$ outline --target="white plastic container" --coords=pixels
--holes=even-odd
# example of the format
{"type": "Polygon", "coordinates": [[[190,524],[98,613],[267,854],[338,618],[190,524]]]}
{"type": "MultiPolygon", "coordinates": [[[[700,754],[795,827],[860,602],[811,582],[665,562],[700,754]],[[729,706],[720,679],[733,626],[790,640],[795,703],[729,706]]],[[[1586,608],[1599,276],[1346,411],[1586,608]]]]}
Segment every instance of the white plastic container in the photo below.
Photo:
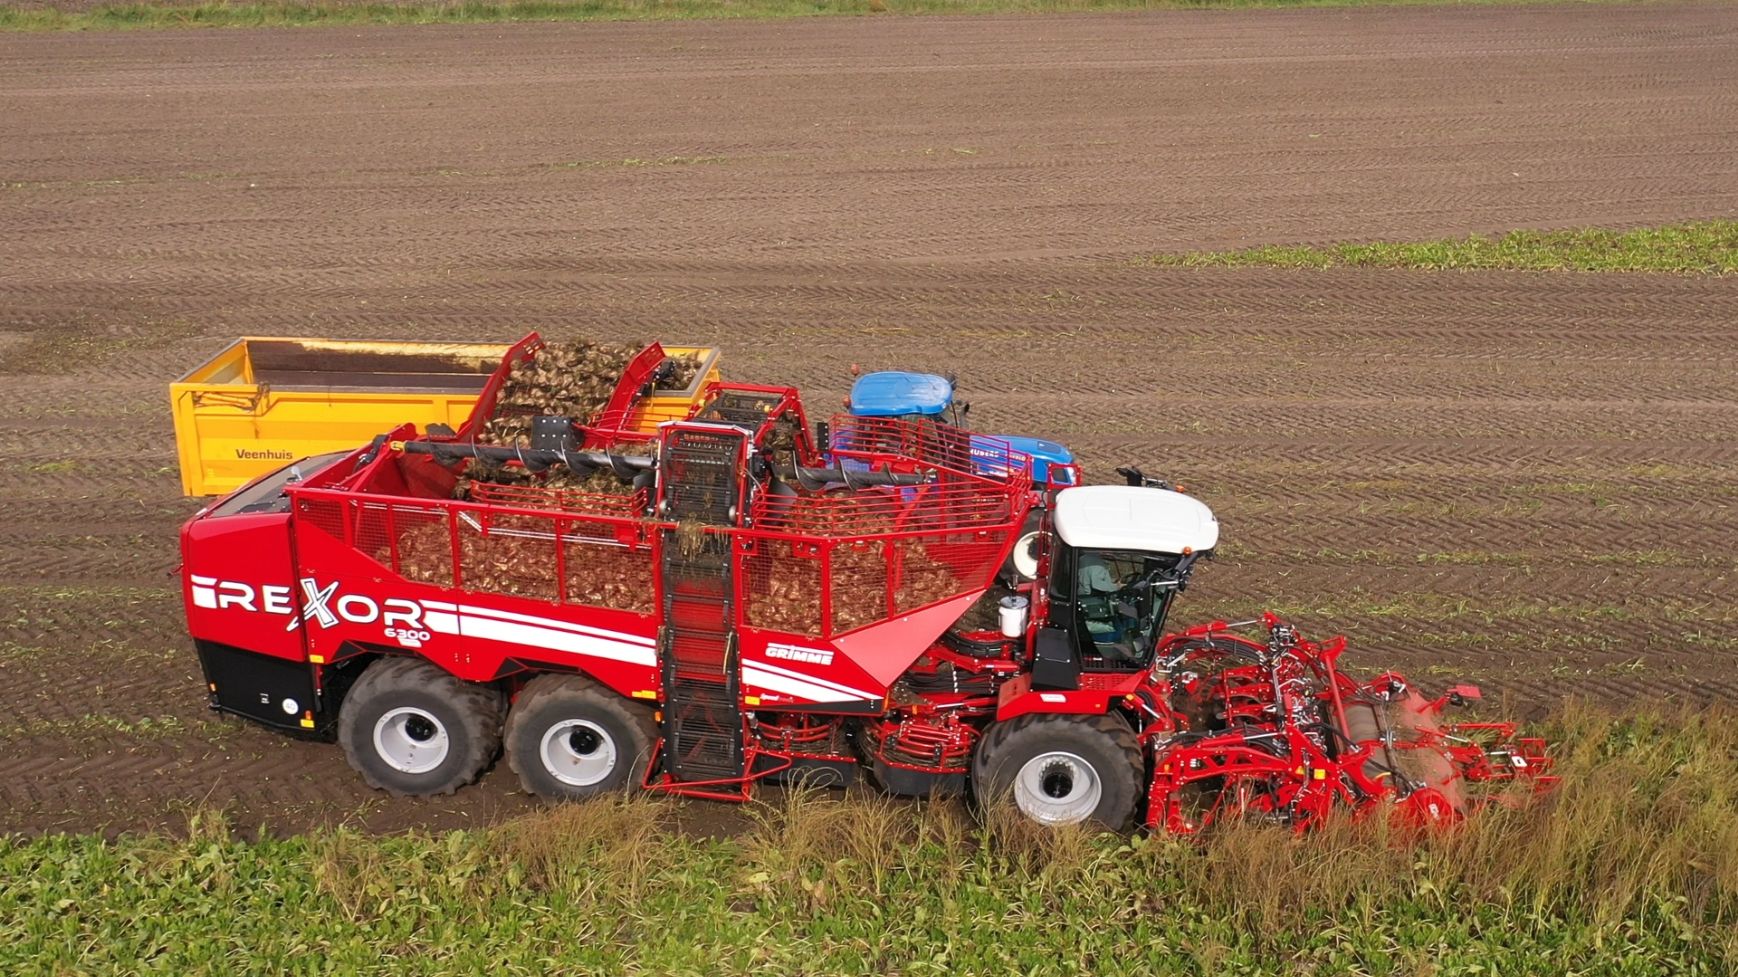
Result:
{"type": "Polygon", "coordinates": [[[1000,599],[998,611],[1001,632],[1005,637],[1014,638],[1024,635],[1026,627],[1029,602],[1025,596],[1011,595],[1000,599]]]}

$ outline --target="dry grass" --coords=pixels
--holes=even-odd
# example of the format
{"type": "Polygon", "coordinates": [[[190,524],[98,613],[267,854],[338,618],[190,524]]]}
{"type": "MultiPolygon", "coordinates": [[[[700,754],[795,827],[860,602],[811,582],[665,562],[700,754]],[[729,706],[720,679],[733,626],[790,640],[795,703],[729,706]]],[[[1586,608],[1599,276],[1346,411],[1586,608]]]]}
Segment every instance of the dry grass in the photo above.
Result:
{"type": "Polygon", "coordinates": [[[478,972],[665,973],[1181,973],[1730,973],[1738,957],[1738,723],[1731,711],[1614,716],[1575,707],[1555,722],[1563,789],[1533,805],[1492,809],[1456,832],[1412,837],[1379,818],[1335,821],[1308,837],[1259,826],[1227,826],[1199,841],[1041,829],[999,810],[977,817],[958,801],[904,801],[810,790],[769,792],[740,836],[698,839],[675,828],[676,802],[641,796],[557,808],[482,831],[374,838],[347,831],[283,840],[236,840],[218,820],[201,817],[185,839],[16,838],[0,846],[0,973],[129,972],[147,956],[168,973],[277,973],[296,968],[317,947],[322,971],[446,974],[478,972]]]}
{"type": "Polygon", "coordinates": [[[1206,841],[1199,859],[1166,862],[1183,870],[1182,884],[1254,932],[1276,936],[1322,912],[1332,915],[1370,905],[1416,903],[1448,910],[1484,906],[1510,917],[1584,916],[1596,926],[1614,929],[1655,909],[1679,920],[1702,920],[1729,931],[1721,938],[1729,958],[1738,950],[1738,813],[1738,724],[1730,714],[1641,715],[1618,719],[1576,705],[1557,722],[1558,760],[1564,788],[1536,802],[1493,806],[1456,831],[1419,837],[1404,836],[1383,819],[1338,819],[1308,837],[1286,837],[1270,829],[1243,826],[1222,830],[1206,841]]]}

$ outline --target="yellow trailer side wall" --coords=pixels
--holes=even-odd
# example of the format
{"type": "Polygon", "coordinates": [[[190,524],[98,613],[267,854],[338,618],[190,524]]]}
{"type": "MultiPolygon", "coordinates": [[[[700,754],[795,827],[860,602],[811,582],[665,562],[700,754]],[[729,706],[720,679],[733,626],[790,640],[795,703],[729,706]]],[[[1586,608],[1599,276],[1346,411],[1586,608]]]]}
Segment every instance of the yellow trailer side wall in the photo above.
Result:
{"type": "Polygon", "coordinates": [[[665,353],[670,356],[695,355],[701,357],[701,368],[691,383],[682,390],[655,390],[633,414],[630,423],[635,430],[649,433],[655,431],[660,423],[673,420],[685,420],[691,415],[709,385],[719,381],[721,377],[719,366],[720,352],[717,348],[672,346],[664,346],[665,353]]]}
{"type": "MultiPolygon", "coordinates": [[[[469,417],[478,392],[391,388],[390,382],[365,388],[281,388],[257,382],[248,348],[249,341],[285,342],[279,337],[247,337],[231,345],[170,387],[182,486],[187,495],[223,495],[291,461],[321,453],[355,448],[409,421],[422,430],[437,422],[457,429],[469,417]]],[[[704,364],[695,381],[682,391],[655,390],[632,419],[636,429],[651,431],[661,422],[689,417],[708,385],[719,380],[718,349],[702,347],[665,347],[670,355],[699,354],[704,364]]],[[[309,340],[293,340],[312,349],[378,354],[462,353],[488,363],[498,362],[508,349],[506,344],[440,344],[309,340]]],[[[479,391],[486,376],[478,375],[479,391]]]]}

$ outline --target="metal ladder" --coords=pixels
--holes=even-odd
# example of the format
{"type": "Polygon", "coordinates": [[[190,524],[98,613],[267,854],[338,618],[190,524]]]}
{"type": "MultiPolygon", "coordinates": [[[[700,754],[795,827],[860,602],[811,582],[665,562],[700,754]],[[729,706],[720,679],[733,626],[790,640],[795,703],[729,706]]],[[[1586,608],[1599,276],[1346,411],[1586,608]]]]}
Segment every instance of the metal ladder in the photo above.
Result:
{"type": "MultiPolygon", "coordinates": [[[[745,773],[745,735],[739,696],[739,670],[733,617],[730,536],[677,529],[665,531],[662,560],[664,592],[660,648],[664,694],[662,722],[664,770],[674,785],[741,781],[745,773]]],[[[711,425],[677,426],[665,431],[659,467],[664,518],[679,522],[681,527],[735,526],[747,432],[711,425]]]]}

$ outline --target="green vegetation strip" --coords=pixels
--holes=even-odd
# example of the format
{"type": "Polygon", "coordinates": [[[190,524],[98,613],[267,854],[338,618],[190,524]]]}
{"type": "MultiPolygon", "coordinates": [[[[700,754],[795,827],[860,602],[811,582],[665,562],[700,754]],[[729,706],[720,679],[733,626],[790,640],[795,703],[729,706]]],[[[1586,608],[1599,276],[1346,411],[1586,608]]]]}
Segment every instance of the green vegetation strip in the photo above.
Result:
{"type": "Polygon", "coordinates": [[[1199,842],[1040,830],[997,813],[982,826],[952,803],[920,804],[794,793],[735,838],[698,838],[670,828],[670,804],[643,797],[554,809],[486,830],[376,838],[343,831],[280,839],[235,837],[218,818],[196,817],[187,837],[0,839],[0,972],[8,974],[689,974],[1436,974],[1722,974],[1738,964],[1738,713],[1717,710],[1703,715],[1609,717],[1571,711],[1557,725],[1564,786],[1542,804],[1490,810],[1457,834],[1405,839],[1376,818],[1300,838],[1283,829],[1236,825],[1199,842]]]}
{"type": "MultiPolygon", "coordinates": [[[[1159,9],[1459,5],[1502,5],[1530,0],[508,0],[504,2],[444,2],[440,0],[407,0],[402,3],[276,0],[260,3],[106,3],[81,12],[29,7],[0,7],[0,30],[20,31],[285,26],[333,24],[393,24],[702,19],[777,19],[817,16],[859,16],[875,14],[976,14],[1117,11],[1159,9]]],[[[1570,0],[1531,0],[1535,2],[1566,2],[1570,0]]]]}
{"type": "Polygon", "coordinates": [[[1738,272],[1738,220],[1712,220],[1625,231],[1594,228],[1558,231],[1514,231],[1496,238],[1474,235],[1464,238],[1415,243],[1342,244],[1327,246],[1265,246],[1240,250],[1157,254],[1142,260],[1149,265],[1191,267],[1264,267],[1321,269],[1339,267],[1446,270],[1479,269],[1608,272],[1612,271],[1723,274],[1738,272]]]}

